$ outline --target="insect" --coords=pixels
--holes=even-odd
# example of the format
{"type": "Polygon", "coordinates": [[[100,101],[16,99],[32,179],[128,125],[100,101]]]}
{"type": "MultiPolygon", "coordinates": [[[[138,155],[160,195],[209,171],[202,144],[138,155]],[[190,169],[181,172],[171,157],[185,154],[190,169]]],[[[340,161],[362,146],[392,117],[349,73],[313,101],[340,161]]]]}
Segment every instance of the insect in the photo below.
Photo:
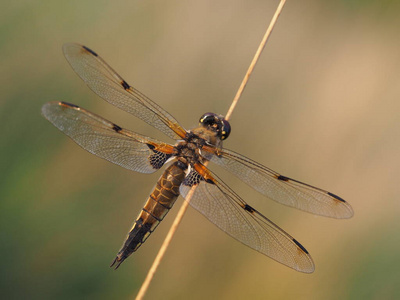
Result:
{"type": "Polygon", "coordinates": [[[307,250],[295,239],[243,200],[227,185],[204,165],[209,161],[218,165],[235,175],[251,187],[267,197],[283,204],[315,214],[335,218],[350,218],[353,214],[352,208],[345,200],[334,194],[282,175],[252,160],[230,150],[222,148],[222,141],[229,137],[231,129],[230,124],[223,116],[212,113],[205,113],[200,119],[199,126],[191,130],[186,130],[168,113],[162,108],[129,84],[110,67],[103,59],[90,49],[78,44],[64,44],[63,49],[64,55],[74,70],[96,94],[117,107],[141,119],[177,141],[175,145],[158,141],[123,128],[107,120],[76,105],[65,102],[48,102],[42,108],[42,114],[55,126],[71,138],[84,149],[102,158],[128,169],[143,173],[152,173],[160,169],[167,163],[171,162],[161,176],[130,230],[124,243],[111,265],[116,268],[130,255],[140,247],[164,218],[173,205],[179,195],[186,198],[193,187],[194,191],[190,200],[190,204],[224,232],[246,245],[289,267],[301,272],[312,273],[315,268],[313,261],[307,250]]]}

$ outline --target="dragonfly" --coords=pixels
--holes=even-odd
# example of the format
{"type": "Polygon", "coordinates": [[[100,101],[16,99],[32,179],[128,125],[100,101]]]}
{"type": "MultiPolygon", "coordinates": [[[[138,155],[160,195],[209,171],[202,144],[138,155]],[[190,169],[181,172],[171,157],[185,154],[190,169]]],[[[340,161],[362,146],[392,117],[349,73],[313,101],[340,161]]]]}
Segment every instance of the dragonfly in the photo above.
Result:
{"type": "Polygon", "coordinates": [[[312,273],[316,267],[307,249],[290,235],[246,202],[206,166],[211,162],[228,171],[266,197],[285,205],[318,215],[334,218],[343,219],[352,217],[353,210],[350,204],[340,197],[332,193],[280,174],[263,165],[240,154],[222,147],[222,142],[230,136],[231,128],[229,123],[222,115],[207,113],[201,116],[198,127],[188,130],[184,129],[174,117],[157,104],[129,84],[108,65],[97,53],[85,46],[73,43],[63,45],[63,52],[70,65],[92,91],[109,103],[137,117],[176,141],[174,145],[156,140],[121,127],[79,106],[65,102],[49,102],[43,105],[42,112],[44,117],[83,148],[99,157],[130,170],[142,173],[152,173],[167,165],[135,221],[111,266],[117,269],[121,263],[140,247],[162,221],[177,199],[179,195],[188,200],[190,205],[223,231],[240,242],[286,266],[303,273],[312,273]]]}

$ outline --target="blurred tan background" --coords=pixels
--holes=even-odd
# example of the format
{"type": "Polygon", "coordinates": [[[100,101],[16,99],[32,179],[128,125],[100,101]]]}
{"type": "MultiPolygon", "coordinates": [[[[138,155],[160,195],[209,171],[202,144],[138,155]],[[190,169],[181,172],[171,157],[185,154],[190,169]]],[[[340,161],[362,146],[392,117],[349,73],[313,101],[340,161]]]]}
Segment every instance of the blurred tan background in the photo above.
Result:
{"type": "MultiPolygon", "coordinates": [[[[72,70],[62,55],[61,47],[64,42],[80,42],[96,51],[131,84],[150,97],[172,114],[187,128],[195,126],[201,114],[210,111],[225,114],[279,1],[127,1],[9,1],[0,13],[0,113],[3,130],[0,147],[1,176],[0,185],[0,216],[1,292],[3,299],[127,299],[135,296],[181,203],[182,198],[150,239],[115,272],[108,268],[145,200],[161,173],[146,175],[130,172],[85,152],[41,116],[40,109],[46,101],[61,100],[77,104],[137,132],[169,141],[151,127],[106,103],[91,92],[72,70]]],[[[348,200],[356,212],[351,220],[337,220],[318,217],[277,204],[263,197],[225,173],[220,174],[247,201],[300,241],[310,252],[317,266],[313,275],[298,273],[242,245],[226,235],[191,208],[186,215],[147,294],[147,299],[356,299],[398,299],[400,295],[400,221],[400,135],[400,6],[398,1],[325,1],[288,1],[259,63],[231,119],[233,131],[225,146],[256,160],[283,174],[328,190],[348,200]]]]}

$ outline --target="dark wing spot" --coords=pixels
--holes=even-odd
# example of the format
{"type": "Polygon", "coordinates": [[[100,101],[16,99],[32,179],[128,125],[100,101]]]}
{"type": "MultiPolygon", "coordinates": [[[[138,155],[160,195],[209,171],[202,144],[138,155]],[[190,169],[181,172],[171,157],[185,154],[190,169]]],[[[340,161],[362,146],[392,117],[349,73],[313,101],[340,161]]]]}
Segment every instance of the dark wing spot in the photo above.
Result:
{"type": "Polygon", "coordinates": [[[329,195],[342,202],[346,203],[346,201],[338,196],[329,192],[328,191],[328,195],[329,195]]]}
{"type": "Polygon", "coordinates": [[[243,208],[247,211],[251,213],[254,213],[255,209],[250,206],[251,205],[245,204],[245,206],[243,208]]]}
{"type": "Polygon", "coordinates": [[[202,181],[204,181],[204,179],[197,171],[193,170],[190,171],[190,172],[185,178],[182,184],[190,187],[194,187],[193,186],[198,184],[202,181]]]}
{"type": "Polygon", "coordinates": [[[97,53],[96,53],[92,50],[85,46],[82,46],[83,48],[84,49],[93,55],[97,57],[98,56],[97,53]]]}
{"type": "Polygon", "coordinates": [[[307,254],[309,254],[307,250],[295,239],[293,239],[293,242],[307,254]]]}
{"type": "Polygon", "coordinates": [[[149,162],[154,169],[160,169],[165,163],[172,155],[170,154],[168,154],[158,151],[152,149],[152,151],[155,153],[149,156],[149,162]]]}
{"type": "Polygon", "coordinates": [[[211,179],[207,178],[209,179],[204,180],[208,183],[211,184],[215,184],[215,182],[211,179]]]}
{"type": "Polygon", "coordinates": [[[160,169],[164,164],[172,155],[173,154],[168,154],[155,150],[156,147],[155,146],[150,144],[146,144],[153,153],[153,154],[149,156],[149,161],[153,168],[158,169],[160,169]]]}
{"type": "Polygon", "coordinates": [[[79,106],[77,106],[77,105],[66,102],[62,102],[64,101],[60,102],[61,105],[69,106],[75,108],[79,108],[79,106]]]}
{"type": "Polygon", "coordinates": [[[113,128],[112,129],[117,132],[119,132],[123,129],[122,128],[115,124],[113,124],[113,128]]]}
{"type": "Polygon", "coordinates": [[[154,153],[155,151],[154,152],[155,146],[150,144],[147,144],[148,148],[149,147],[154,153]]]}
{"type": "Polygon", "coordinates": [[[130,87],[128,83],[124,80],[122,80],[121,83],[122,87],[126,90],[128,90],[130,87]]]}
{"type": "Polygon", "coordinates": [[[279,180],[284,181],[289,181],[289,178],[282,175],[280,175],[276,178],[279,180]]]}

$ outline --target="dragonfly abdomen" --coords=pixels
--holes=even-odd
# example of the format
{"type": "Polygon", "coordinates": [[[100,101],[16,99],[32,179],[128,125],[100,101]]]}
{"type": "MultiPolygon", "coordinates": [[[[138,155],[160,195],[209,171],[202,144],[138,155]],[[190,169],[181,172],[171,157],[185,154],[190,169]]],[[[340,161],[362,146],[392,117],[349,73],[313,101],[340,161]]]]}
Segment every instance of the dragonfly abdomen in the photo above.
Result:
{"type": "Polygon", "coordinates": [[[164,218],[175,202],[179,194],[179,188],[185,177],[185,173],[181,163],[177,162],[167,168],[159,179],[156,185],[141,211],[127,237],[121,249],[111,265],[112,267],[116,264],[115,268],[117,269],[122,262],[131,254],[137,250],[146,240],[164,218]]]}

